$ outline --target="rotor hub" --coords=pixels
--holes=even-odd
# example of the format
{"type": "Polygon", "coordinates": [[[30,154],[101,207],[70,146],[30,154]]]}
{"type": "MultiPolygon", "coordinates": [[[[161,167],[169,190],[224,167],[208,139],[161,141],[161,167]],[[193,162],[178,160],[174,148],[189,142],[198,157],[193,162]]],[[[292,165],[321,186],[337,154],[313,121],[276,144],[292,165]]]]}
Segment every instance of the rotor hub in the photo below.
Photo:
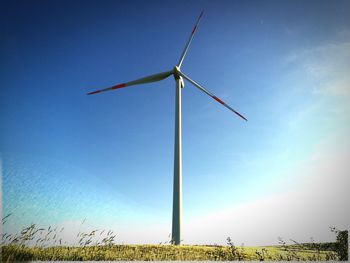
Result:
{"type": "Polygon", "coordinates": [[[182,88],[184,87],[184,83],[183,79],[179,73],[180,71],[178,66],[175,66],[173,70],[173,73],[175,80],[180,80],[181,89],[182,88]]]}

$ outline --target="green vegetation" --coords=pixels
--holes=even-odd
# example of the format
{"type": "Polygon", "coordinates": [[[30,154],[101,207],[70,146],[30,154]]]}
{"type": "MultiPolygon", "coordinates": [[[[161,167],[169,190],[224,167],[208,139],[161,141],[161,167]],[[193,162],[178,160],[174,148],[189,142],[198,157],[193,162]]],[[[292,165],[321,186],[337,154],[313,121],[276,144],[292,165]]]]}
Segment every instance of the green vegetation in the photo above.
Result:
{"type": "Polygon", "coordinates": [[[214,246],[189,246],[185,245],[181,246],[167,245],[122,245],[100,246],[72,247],[50,247],[46,248],[36,247],[29,248],[16,245],[7,245],[3,247],[3,261],[28,260],[43,260],[47,261],[58,260],[124,260],[128,261],[133,260],[141,261],[156,260],[206,260],[216,261],[241,260],[284,260],[337,260],[338,258],[335,252],[325,251],[317,251],[298,249],[287,249],[280,247],[248,247],[214,246]]]}
{"type": "MultiPolygon", "coordinates": [[[[347,260],[348,256],[348,231],[341,231],[331,227],[331,229],[337,236],[337,242],[331,243],[317,243],[313,242],[305,244],[301,244],[293,240],[291,245],[287,245],[285,241],[279,238],[279,246],[254,247],[238,247],[233,244],[230,238],[227,238],[227,246],[212,245],[204,246],[195,246],[185,245],[179,246],[171,245],[169,241],[164,244],[154,245],[119,245],[115,244],[115,239],[116,235],[111,231],[99,230],[95,230],[85,233],[79,232],[76,238],[76,246],[68,246],[60,237],[60,233],[64,229],[51,228],[45,229],[37,227],[33,224],[23,229],[18,235],[2,234],[2,251],[1,255],[2,262],[25,261],[34,260],[49,261],[98,260],[143,261],[156,260],[209,261],[229,261],[236,260],[273,261],[310,260],[314,261],[335,260],[347,260]]],[[[8,216],[3,219],[3,223],[8,216]]]]}
{"type": "Polygon", "coordinates": [[[332,227],[331,230],[333,232],[337,235],[337,239],[335,251],[337,251],[337,252],[339,259],[339,260],[346,261],[348,260],[348,231],[346,230],[342,230],[344,231],[339,230],[334,227],[332,227]]]}

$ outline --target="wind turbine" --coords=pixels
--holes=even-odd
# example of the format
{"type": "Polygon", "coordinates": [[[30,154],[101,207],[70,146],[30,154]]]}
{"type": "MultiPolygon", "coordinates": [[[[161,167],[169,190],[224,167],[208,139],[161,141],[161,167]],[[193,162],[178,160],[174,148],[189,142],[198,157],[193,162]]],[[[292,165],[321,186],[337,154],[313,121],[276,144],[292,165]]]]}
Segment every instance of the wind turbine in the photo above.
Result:
{"type": "Polygon", "coordinates": [[[247,119],[212,93],[183,73],[180,69],[193,38],[203,14],[203,10],[199,16],[176,66],[171,70],[148,76],[135,80],[119,84],[108,88],[102,89],[88,93],[87,95],[97,94],[106,91],[114,90],[130,86],[159,81],[164,79],[172,75],[174,76],[176,85],[176,97],[175,120],[175,133],[174,156],[174,170],[173,193],[173,203],[172,226],[172,238],[171,242],[176,245],[178,245],[182,242],[180,238],[181,234],[182,196],[182,146],[181,123],[181,90],[184,86],[183,78],[188,81],[200,90],[211,97],[215,100],[246,121],[247,119]]]}

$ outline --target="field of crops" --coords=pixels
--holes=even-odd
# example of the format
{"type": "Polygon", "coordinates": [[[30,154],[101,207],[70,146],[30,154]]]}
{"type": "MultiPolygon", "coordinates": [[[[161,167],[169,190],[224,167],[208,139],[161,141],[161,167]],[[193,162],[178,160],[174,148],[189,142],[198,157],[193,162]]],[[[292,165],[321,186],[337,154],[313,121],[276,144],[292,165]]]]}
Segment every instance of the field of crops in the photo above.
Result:
{"type": "Polygon", "coordinates": [[[16,245],[6,245],[2,247],[2,261],[33,260],[41,260],[45,261],[60,260],[124,260],[128,261],[135,260],[139,261],[160,260],[199,260],[204,261],[253,260],[255,261],[260,260],[315,260],[319,261],[326,260],[338,260],[337,254],[332,251],[322,251],[298,248],[298,249],[285,246],[263,247],[246,247],[224,246],[190,246],[184,245],[180,246],[168,245],[122,245],[100,246],[72,247],[65,247],[61,246],[44,248],[42,247],[23,247],[16,245]]]}

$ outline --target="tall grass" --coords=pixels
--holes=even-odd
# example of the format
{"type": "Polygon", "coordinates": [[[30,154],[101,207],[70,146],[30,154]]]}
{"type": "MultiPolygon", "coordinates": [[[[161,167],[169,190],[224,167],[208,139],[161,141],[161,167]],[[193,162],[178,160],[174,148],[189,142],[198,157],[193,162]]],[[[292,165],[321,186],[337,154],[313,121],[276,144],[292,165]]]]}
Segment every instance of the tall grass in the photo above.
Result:
{"type": "MultiPolygon", "coordinates": [[[[158,245],[116,245],[116,234],[110,230],[108,231],[96,229],[87,232],[79,231],[73,246],[68,246],[66,241],[62,240],[60,233],[65,229],[56,227],[40,228],[34,223],[29,226],[24,228],[18,234],[2,234],[2,241],[1,245],[2,253],[2,261],[6,262],[17,261],[40,260],[44,261],[63,260],[118,260],[129,261],[136,260],[140,261],[157,260],[173,260],[230,261],[234,260],[241,261],[246,261],[250,260],[259,261],[273,260],[292,261],[307,260],[311,261],[334,260],[347,260],[347,231],[342,231],[332,228],[331,231],[337,234],[337,243],[315,243],[312,239],[311,243],[303,244],[296,241],[292,240],[292,244],[288,244],[280,237],[278,246],[254,247],[235,246],[231,239],[228,236],[226,246],[211,245],[205,246],[191,246],[187,245],[177,246],[171,244],[171,241],[162,242],[158,245]]],[[[5,224],[10,215],[3,218],[2,223],[5,224]]]]}

